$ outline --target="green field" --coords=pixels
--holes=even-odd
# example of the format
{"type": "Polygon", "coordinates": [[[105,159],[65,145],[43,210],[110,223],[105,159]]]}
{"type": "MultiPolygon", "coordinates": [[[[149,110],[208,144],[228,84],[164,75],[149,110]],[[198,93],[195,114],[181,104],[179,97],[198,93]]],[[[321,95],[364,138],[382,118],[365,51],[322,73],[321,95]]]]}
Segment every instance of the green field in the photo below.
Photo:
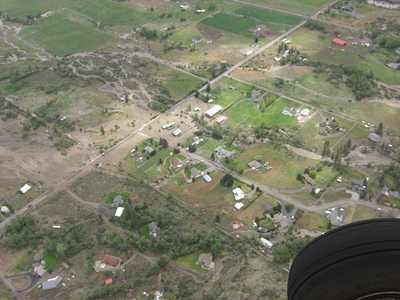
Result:
{"type": "Polygon", "coordinates": [[[250,100],[243,100],[232,106],[225,114],[228,118],[228,123],[234,127],[257,127],[263,124],[269,127],[296,127],[298,123],[295,117],[290,117],[281,113],[285,107],[297,107],[298,105],[284,98],[279,98],[263,112],[257,107],[255,103],[250,100]]]}
{"type": "Polygon", "coordinates": [[[0,2],[0,11],[7,12],[10,17],[20,18],[30,15],[37,16],[49,11],[59,10],[65,8],[73,10],[92,19],[105,25],[139,25],[152,20],[152,16],[148,12],[117,2],[109,0],[86,0],[82,1],[78,0],[61,0],[57,1],[49,0],[30,0],[28,6],[25,0],[4,0],[0,2]]]}
{"type": "Polygon", "coordinates": [[[261,9],[250,6],[243,6],[233,12],[235,14],[220,13],[208,18],[204,19],[201,23],[209,26],[229,32],[248,36],[252,35],[249,29],[252,29],[259,25],[266,25],[268,29],[274,32],[280,32],[293,26],[301,22],[302,18],[296,16],[290,15],[275,11],[261,9]]]}
{"type": "Polygon", "coordinates": [[[74,22],[63,16],[51,16],[39,24],[28,27],[25,28],[22,33],[23,37],[35,42],[53,54],[59,56],[63,56],[79,52],[93,51],[100,47],[102,47],[112,40],[111,36],[107,33],[96,30],[94,26],[85,20],[81,20],[78,22],[74,22]]]}
{"type": "Polygon", "coordinates": [[[215,101],[215,103],[220,105],[225,108],[227,108],[239,100],[246,99],[251,92],[253,88],[252,86],[248,85],[232,79],[225,78],[219,82],[217,86],[211,90],[211,96],[215,101]]]}
{"type": "Polygon", "coordinates": [[[330,2],[329,0],[250,0],[249,2],[260,5],[264,5],[268,7],[285,10],[287,10],[293,13],[297,13],[302,14],[309,15],[317,11],[317,10],[330,2]]]}
{"type": "Polygon", "coordinates": [[[250,171],[246,172],[246,175],[256,181],[262,184],[267,184],[273,187],[282,189],[291,188],[298,188],[304,185],[296,179],[297,173],[303,173],[305,168],[310,167],[316,164],[316,161],[300,157],[281,147],[275,147],[271,145],[259,145],[250,147],[238,155],[229,165],[231,167],[238,171],[248,170],[247,163],[253,160],[261,160],[269,163],[272,169],[266,172],[254,171],[250,171]]]}

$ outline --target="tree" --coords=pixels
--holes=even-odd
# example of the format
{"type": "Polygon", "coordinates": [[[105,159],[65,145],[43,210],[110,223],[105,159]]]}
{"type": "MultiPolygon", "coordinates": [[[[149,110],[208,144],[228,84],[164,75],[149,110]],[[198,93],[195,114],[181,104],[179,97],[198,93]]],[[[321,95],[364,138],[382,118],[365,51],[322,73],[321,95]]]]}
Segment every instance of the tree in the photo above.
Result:
{"type": "Polygon", "coordinates": [[[234,182],[234,179],[232,175],[228,174],[227,174],[221,179],[220,184],[225,187],[232,187],[234,182]]]}
{"type": "Polygon", "coordinates": [[[191,154],[192,153],[196,152],[197,149],[195,145],[191,144],[190,144],[188,148],[188,150],[191,154]]]}
{"type": "Polygon", "coordinates": [[[325,141],[322,152],[322,156],[325,157],[329,157],[331,153],[330,147],[330,143],[329,141],[325,141]]]}
{"type": "Polygon", "coordinates": [[[380,122],[377,129],[376,128],[376,133],[381,136],[383,135],[384,129],[383,124],[384,123],[380,122]]]}
{"type": "Polygon", "coordinates": [[[209,93],[210,93],[211,89],[211,87],[210,83],[208,83],[206,88],[206,92],[209,93]]]}
{"type": "Polygon", "coordinates": [[[159,143],[161,147],[165,149],[168,148],[169,145],[167,140],[163,138],[160,138],[159,143]]]}
{"type": "Polygon", "coordinates": [[[103,126],[101,126],[100,129],[101,135],[105,135],[105,130],[103,126]]]}
{"type": "Polygon", "coordinates": [[[339,170],[341,168],[342,164],[342,152],[340,148],[338,148],[335,155],[334,156],[334,165],[335,169],[339,170]]]}

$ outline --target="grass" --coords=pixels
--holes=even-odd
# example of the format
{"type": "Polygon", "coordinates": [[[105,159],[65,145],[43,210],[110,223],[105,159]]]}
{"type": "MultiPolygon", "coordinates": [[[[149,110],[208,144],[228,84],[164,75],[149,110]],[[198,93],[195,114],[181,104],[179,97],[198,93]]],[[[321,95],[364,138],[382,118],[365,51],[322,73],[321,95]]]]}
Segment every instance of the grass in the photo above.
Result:
{"type": "Polygon", "coordinates": [[[273,104],[269,106],[265,112],[260,111],[257,107],[255,103],[249,100],[245,100],[241,101],[229,109],[226,114],[228,118],[230,124],[234,127],[258,127],[263,124],[269,127],[296,127],[298,123],[295,117],[287,116],[281,113],[285,107],[289,107],[298,106],[298,105],[284,98],[278,98],[273,104]]]}
{"type": "Polygon", "coordinates": [[[192,253],[192,254],[182,257],[178,258],[176,262],[177,262],[177,264],[187,268],[192,269],[199,272],[207,272],[207,270],[203,269],[198,263],[198,261],[199,253],[192,253]]]}
{"type": "Polygon", "coordinates": [[[169,91],[169,93],[174,100],[178,101],[192,92],[197,89],[201,87],[204,82],[201,80],[193,76],[191,76],[182,72],[177,71],[169,69],[164,72],[166,79],[164,83],[165,88],[169,91]]]}
{"type": "Polygon", "coordinates": [[[233,79],[225,78],[215,87],[211,90],[212,97],[215,101],[215,103],[220,105],[225,108],[227,108],[237,101],[248,98],[248,97],[253,89],[253,87],[242,83],[233,79]]]}
{"type": "Polygon", "coordinates": [[[49,17],[38,24],[27,27],[21,32],[23,36],[28,39],[38,43],[42,47],[46,49],[53,54],[59,56],[63,56],[79,52],[92,51],[101,47],[111,41],[111,36],[107,33],[96,30],[93,25],[85,21],[79,22],[72,21],[63,16],[57,15],[49,17]]]}
{"type": "Polygon", "coordinates": [[[301,229],[305,229],[313,231],[324,231],[328,230],[328,225],[329,223],[327,219],[320,215],[316,213],[308,212],[304,212],[300,218],[296,221],[296,227],[300,228],[301,229]]]}
{"type": "Polygon", "coordinates": [[[293,154],[284,148],[279,147],[275,147],[271,145],[256,145],[248,148],[241,153],[231,162],[229,166],[240,172],[247,169],[247,163],[252,160],[259,159],[269,163],[272,169],[267,172],[252,171],[246,172],[246,175],[262,184],[267,184],[276,188],[286,189],[289,188],[298,188],[304,185],[296,179],[297,173],[303,173],[305,168],[310,167],[316,164],[315,161],[297,156],[293,154]]]}

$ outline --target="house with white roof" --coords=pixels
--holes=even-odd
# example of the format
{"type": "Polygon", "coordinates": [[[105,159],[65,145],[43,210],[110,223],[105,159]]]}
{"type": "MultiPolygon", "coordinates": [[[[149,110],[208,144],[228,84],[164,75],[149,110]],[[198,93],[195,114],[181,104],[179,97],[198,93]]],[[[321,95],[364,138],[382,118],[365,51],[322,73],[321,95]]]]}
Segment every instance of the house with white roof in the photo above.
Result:
{"type": "Polygon", "coordinates": [[[239,201],[245,198],[246,194],[244,192],[241,188],[238,187],[232,190],[232,191],[234,195],[235,200],[238,201],[239,201]]]}

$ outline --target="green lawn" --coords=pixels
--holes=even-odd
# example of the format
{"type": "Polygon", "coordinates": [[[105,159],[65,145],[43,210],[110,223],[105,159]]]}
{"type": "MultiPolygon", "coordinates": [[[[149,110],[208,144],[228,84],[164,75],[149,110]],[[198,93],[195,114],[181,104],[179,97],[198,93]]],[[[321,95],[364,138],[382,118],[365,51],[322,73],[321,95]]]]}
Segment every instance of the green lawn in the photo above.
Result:
{"type": "Polygon", "coordinates": [[[177,264],[182,266],[186,268],[193,269],[194,271],[201,272],[207,272],[207,270],[203,269],[198,263],[199,253],[194,253],[183,257],[181,257],[176,260],[177,264]]]}
{"type": "Polygon", "coordinates": [[[83,20],[76,22],[70,20],[63,16],[58,15],[54,15],[35,25],[24,28],[22,32],[23,37],[38,43],[42,47],[46,49],[53,54],[60,56],[81,52],[92,51],[104,46],[113,40],[109,34],[96,30],[94,26],[88,22],[83,20]]]}

